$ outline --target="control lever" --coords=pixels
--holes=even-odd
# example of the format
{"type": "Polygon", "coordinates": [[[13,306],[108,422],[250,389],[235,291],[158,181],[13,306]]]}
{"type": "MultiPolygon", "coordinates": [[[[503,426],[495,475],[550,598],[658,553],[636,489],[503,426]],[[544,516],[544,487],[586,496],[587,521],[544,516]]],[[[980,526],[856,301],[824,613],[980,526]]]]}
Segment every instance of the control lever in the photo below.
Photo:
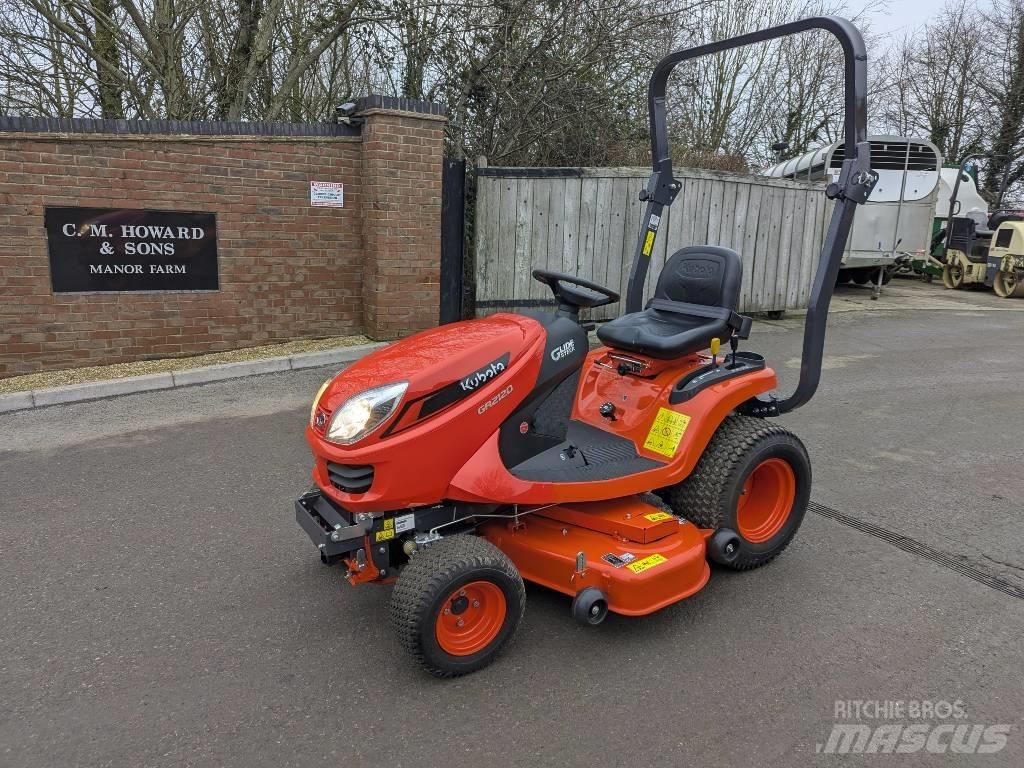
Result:
{"type": "Polygon", "coordinates": [[[737,335],[733,334],[730,338],[730,345],[732,356],[731,367],[735,368],[736,362],[736,355],[738,348],[739,343],[739,339],[737,335]]]}
{"type": "Polygon", "coordinates": [[[712,355],[711,368],[718,368],[718,362],[717,357],[721,343],[719,338],[715,337],[710,341],[710,350],[712,355]]]}

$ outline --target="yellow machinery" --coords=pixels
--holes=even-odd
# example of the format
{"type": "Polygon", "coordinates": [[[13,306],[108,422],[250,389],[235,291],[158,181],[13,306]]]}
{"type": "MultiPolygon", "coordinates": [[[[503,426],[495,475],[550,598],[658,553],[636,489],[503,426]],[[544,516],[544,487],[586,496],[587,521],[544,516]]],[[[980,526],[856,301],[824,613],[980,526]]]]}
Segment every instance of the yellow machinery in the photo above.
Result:
{"type": "Polygon", "coordinates": [[[993,288],[999,297],[1024,297],[1024,221],[1004,222],[997,231],[989,252],[989,258],[998,262],[997,270],[993,280],[993,288]]]}
{"type": "Polygon", "coordinates": [[[969,163],[987,156],[971,154],[962,162],[950,199],[949,213],[946,222],[946,240],[941,259],[943,263],[943,281],[946,288],[957,289],[966,285],[979,284],[993,288],[999,297],[1024,297],[1024,211],[1000,208],[1006,188],[1007,178],[1005,171],[994,211],[990,214],[973,209],[965,215],[956,215],[958,206],[957,198],[961,180],[968,177],[965,172],[969,163]]]}
{"type": "Polygon", "coordinates": [[[946,261],[943,271],[943,283],[948,288],[960,288],[966,285],[979,284],[992,287],[999,297],[1024,297],[1024,213],[1003,211],[993,214],[987,223],[994,228],[978,227],[974,219],[958,218],[953,220],[952,233],[945,252],[946,261]]]}

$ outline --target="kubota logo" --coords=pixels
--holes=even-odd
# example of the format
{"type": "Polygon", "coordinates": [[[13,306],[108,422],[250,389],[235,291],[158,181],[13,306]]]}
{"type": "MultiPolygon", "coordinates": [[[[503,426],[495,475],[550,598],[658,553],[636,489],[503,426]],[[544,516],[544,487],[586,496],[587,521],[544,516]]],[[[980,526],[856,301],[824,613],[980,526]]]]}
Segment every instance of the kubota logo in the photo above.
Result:
{"type": "Polygon", "coordinates": [[[478,414],[482,415],[490,408],[496,405],[513,391],[513,386],[509,385],[492,398],[478,408],[478,414]]]}
{"type": "Polygon", "coordinates": [[[718,267],[715,263],[708,261],[688,261],[679,266],[678,273],[685,276],[701,278],[704,277],[708,278],[717,276],[718,267]]]}
{"type": "Polygon", "coordinates": [[[551,351],[550,354],[551,359],[556,362],[565,357],[571,354],[575,351],[575,345],[574,340],[569,340],[551,351]]]}
{"type": "Polygon", "coordinates": [[[505,355],[460,380],[459,384],[462,391],[467,392],[473,391],[506,370],[510,356],[507,352],[505,355]]]}

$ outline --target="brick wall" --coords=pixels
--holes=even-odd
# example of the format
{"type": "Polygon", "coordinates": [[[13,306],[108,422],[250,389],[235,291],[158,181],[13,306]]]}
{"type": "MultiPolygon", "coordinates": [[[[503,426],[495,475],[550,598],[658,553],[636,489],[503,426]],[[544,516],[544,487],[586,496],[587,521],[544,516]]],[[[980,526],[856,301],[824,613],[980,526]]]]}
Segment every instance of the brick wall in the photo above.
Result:
{"type": "Polygon", "coordinates": [[[430,150],[443,143],[443,123],[428,124],[409,116],[379,111],[369,113],[363,136],[363,187],[366,204],[374,210],[374,217],[366,219],[364,228],[365,268],[363,290],[365,327],[375,328],[381,339],[402,336],[406,327],[422,328],[436,323],[438,312],[441,192],[440,157],[430,150]]]}
{"type": "Polygon", "coordinates": [[[294,339],[362,332],[374,339],[392,339],[437,323],[442,117],[408,111],[375,108],[367,110],[361,136],[295,136],[53,133],[47,132],[0,133],[0,377],[51,369],[201,353],[294,339]],[[216,213],[220,287],[219,291],[52,294],[43,213],[47,206],[66,206],[210,211],[216,213]],[[341,181],[345,183],[345,208],[316,208],[309,205],[310,180],[341,181]]]}

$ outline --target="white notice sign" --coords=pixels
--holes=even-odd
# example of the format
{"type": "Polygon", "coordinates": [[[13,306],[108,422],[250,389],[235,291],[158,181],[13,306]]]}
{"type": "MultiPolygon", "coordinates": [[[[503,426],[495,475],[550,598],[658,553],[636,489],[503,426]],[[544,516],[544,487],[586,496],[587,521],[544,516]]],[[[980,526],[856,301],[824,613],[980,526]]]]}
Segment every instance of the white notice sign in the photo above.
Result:
{"type": "Polygon", "coordinates": [[[343,207],[344,203],[344,183],[336,182],[310,181],[310,205],[320,207],[343,207]]]}

